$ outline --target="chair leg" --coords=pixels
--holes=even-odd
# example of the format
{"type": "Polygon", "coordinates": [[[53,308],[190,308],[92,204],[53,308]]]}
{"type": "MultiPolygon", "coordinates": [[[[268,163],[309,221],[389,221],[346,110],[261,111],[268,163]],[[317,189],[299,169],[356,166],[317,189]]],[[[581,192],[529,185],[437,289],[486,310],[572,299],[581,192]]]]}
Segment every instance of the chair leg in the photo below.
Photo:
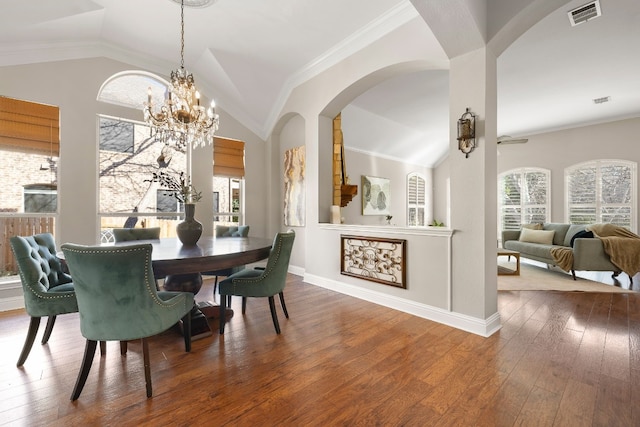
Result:
{"type": "Polygon", "coordinates": [[[572,269],[571,271],[573,278],[573,280],[577,280],[575,272],[576,271],[572,269]]]}
{"type": "Polygon", "coordinates": [[[242,297],[242,314],[244,315],[246,312],[247,301],[247,297],[242,297]]]}
{"type": "Polygon", "coordinates": [[[16,366],[21,367],[26,360],[31,350],[37,334],[39,328],[41,317],[31,317],[27,335],[23,348],[16,366]]]}
{"type": "Polygon", "coordinates": [[[185,345],[185,349],[187,353],[191,351],[191,311],[190,311],[182,318],[183,326],[183,333],[185,345]]]}
{"type": "Polygon", "coordinates": [[[281,333],[275,307],[275,301],[273,296],[269,296],[271,297],[268,297],[270,309],[273,321],[277,334],[281,333]]]}
{"type": "Polygon", "coordinates": [[[144,368],[145,373],[146,391],[148,398],[152,397],[152,385],[150,371],[150,360],[149,355],[148,342],[146,338],[141,338],[143,350],[144,368]]]}
{"type": "Polygon", "coordinates": [[[128,342],[126,341],[120,341],[120,352],[122,356],[126,355],[126,354],[128,350],[128,342]]]}
{"type": "Polygon", "coordinates": [[[106,356],[106,341],[100,341],[99,343],[100,351],[100,355],[102,356],[106,356]]]}
{"type": "Polygon", "coordinates": [[[45,330],[41,343],[43,345],[47,343],[50,337],[56,320],[56,316],[55,315],[53,316],[49,316],[47,322],[45,329],[45,330]]]}
{"type": "Polygon", "coordinates": [[[220,309],[219,330],[219,334],[223,336],[224,332],[226,317],[227,296],[221,294],[220,303],[220,309]]]}
{"type": "Polygon", "coordinates": [[[215,302],[216,298],[217,297],[215,297],[218,284],[218,277],[216,274],[214,282],[213,295],[213,299],[215,302]]]}
{"type": "Polygon", "coordinates": [[[285,302],[283,292],[280,292],[279,295],[280,300],[282,308],[286,318],[288,319],[289,317],[285,302]]]}
{"type": "Polygon", "coordinates": [[[76,383],[71,396],[71,400],[74,401],[78,399],[86,382],[93,360],[95,352],[97,345],[97,341],[90,340],[86,340],[86,344],[83,359],[76,383]]]}

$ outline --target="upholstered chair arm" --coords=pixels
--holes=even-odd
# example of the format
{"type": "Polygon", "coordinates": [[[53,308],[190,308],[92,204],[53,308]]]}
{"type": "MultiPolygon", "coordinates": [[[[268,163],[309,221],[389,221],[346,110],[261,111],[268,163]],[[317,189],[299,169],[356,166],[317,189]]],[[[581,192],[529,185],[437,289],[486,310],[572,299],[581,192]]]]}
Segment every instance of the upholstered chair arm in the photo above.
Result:
{"type": "Polygon", "coordinates": [[[518,240],[520,235],[520,230],[503,230],[502,233],[502,243],[503,247],[506,241],[513,240],[518,240]]]}

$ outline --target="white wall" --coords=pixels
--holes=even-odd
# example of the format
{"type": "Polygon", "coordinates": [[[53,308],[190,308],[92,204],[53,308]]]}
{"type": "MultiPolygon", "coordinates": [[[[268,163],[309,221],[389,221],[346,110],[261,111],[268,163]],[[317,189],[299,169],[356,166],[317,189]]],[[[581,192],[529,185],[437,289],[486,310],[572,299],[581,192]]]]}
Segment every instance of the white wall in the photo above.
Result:
{"type": "MultiPolygon", "coordinates": [[[[361,179],[362,175],[386,178],[390,180],[391,190],[390,210],[393,217],[391,223],[398,226],[407,226],[407,175],[412,172],[419,172],[425,177],[428,206],[432,205],[429,201],[431,195],[432,181],[432,170],[423,166],[409,164],[356,151],[345,149],[347,172],[350,178],[350,183],[358,186],[358,193],[351,202],[340,210],[345,224],[378,225],[386,225],[385,215],[362,215],[362,190],[361,179]]],[[[431,211],[425,217],[432,218],[431,211]]]]}

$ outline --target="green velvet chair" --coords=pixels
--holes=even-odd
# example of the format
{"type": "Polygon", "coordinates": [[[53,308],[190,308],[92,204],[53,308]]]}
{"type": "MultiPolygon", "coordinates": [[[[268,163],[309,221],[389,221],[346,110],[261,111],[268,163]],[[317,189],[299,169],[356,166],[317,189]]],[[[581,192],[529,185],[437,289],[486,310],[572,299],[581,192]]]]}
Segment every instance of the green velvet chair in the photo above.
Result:
{"type": "Polygon", "coordinates": [[[16,236],[10,238],[10,244],[16,259],[22,284],[26,311],[31,318],[27,336],[17,363],[18,367],[22,366],[26,360],[32,348],[40,323],[41,317],[49,317],[41,343],[47,343],[51,335],[57,315],[79,312],[71,276],[64,271],[62,262],[58,258],[54,238],[50,233],[43,233],[26,237],[16,236]]]}
{"type": "Polygon", "coordinates": [[[152,227],[150,228],[114,228],[113,231],[114,238],[116,243],[126,241],[149,240],[156,240],[160,238],[161,227],[152,227]]]}
{"type": "Polygon", "coordinates": [[[129,246],[84,246],[66,243],[61,246],[63,252],[74,281],[80,316],[80,327],[82,335],[86,338],[86,347],[80,371],[71,397],[74,401],[80,396],[92,364],[97,342],[114,340],[122,342],[137,339],[142,341],[147,397],[152,397],[152,389],[147,338],[158,334],[170,328],[182,319],[185,348],[188,353],[191,347],[191,310],[194,305],[194,294],[186,292],[157,291],[154,285],[151,259],[152,247],[150,243],[133,244],[129,246]]]}
{"type": "Polygon", "coordinates": [[[227,303],[225,296],[243,296],[242,313],[245,314],[247,297],[268,297],[273,322],[277,333],[281,332],[276,312],[274,296],[279,295],[287,319],[288,315],[284,301],[283,292],[286,282],[289,263],[295,237],[295,233],[291,230],[283,233],[277,233],[265,268],[245,269],[228,277],[219,283],[219,291],[221,296],[220,313],[220,334],[224,334],[225,322],[225,314],[227,303]]]}
{"type": "MultiPolygon", "coordinates": [[[[215,234],[216,238],[237,237],[247,237],[250,230],[250,225],[240,226],[230,226],[216,225],[215,230],[215,234]]],[[[218,283],[220,277],[227,277],[245,269],[244,265],[240,266],[235,266],[230,268],[213,271],[202,272],[201,274],[215,277],[213,292],[214,301],[218,283]]],[[[230,297],[227,302],[230,306],[230,297]]]]}
{"type": "MultiPolygon", "coordinates": [[[[128,242],[144,240],[156,240],[160,239],[161,227],[151,227],[149,228],[113,228],[112,230],[115,242],[117,243],[122,242],[128,242]]],[[[163,279],[163,277],[155,277],[156,289],[160,289],[159,279],[163,279]]]]}

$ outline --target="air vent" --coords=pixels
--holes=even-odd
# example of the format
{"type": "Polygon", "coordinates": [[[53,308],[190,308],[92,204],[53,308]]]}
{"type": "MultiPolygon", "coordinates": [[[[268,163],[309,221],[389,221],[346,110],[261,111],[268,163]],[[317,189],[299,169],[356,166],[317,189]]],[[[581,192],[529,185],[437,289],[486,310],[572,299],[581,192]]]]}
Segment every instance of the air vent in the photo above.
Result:
{"type": "Polygon", "coordinates": [[[602,97],[593,99],[593,102],[596,104],[601,104],[607,102],[609,102],[611,98],[610,96],[605,96],[607,97],[602,97]]]}
{"type": "Polygon", "coordinates": [[[598,0],[588,3],[568,12],[569,19],[572,26],[575,26],[582,23],[594,18],[601,16],[601,12],[600,5],[598,0]]]}

